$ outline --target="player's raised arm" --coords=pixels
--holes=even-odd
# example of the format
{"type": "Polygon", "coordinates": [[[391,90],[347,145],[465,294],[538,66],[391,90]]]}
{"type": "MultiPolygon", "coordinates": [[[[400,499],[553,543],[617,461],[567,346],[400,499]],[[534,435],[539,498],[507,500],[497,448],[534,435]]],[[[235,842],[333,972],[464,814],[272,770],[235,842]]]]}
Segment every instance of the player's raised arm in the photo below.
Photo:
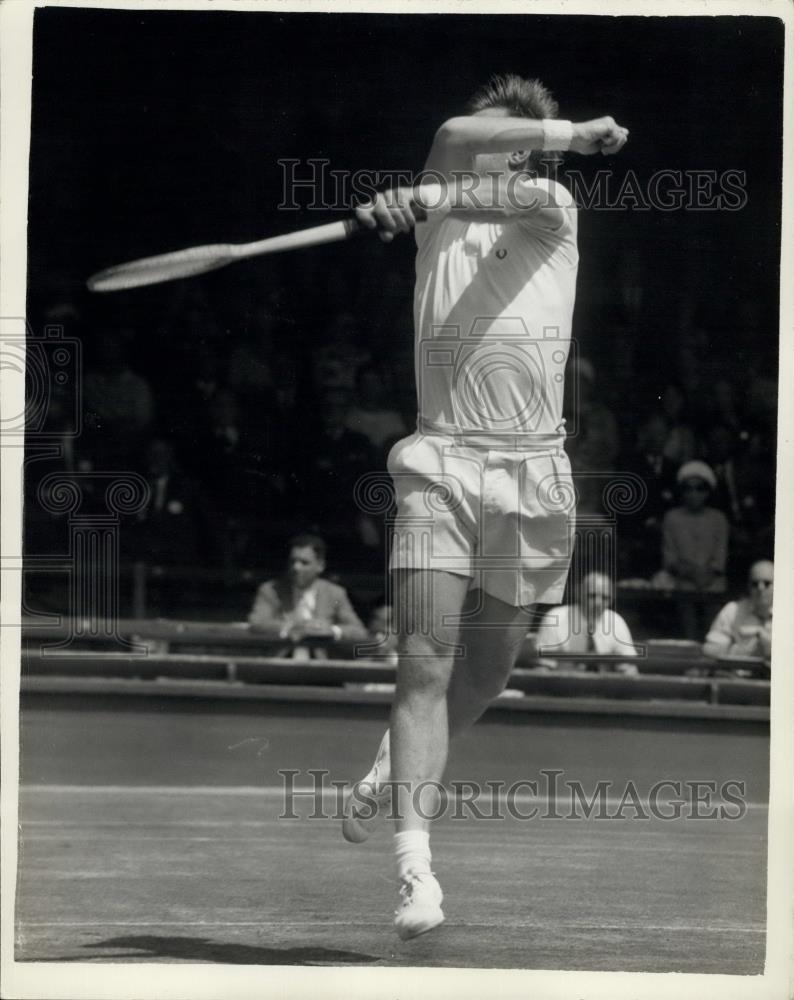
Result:
{"type": "Polygon", "coordinates": [[[435,134],[434,147],[464,149],[471,155],[485,153],[512,152],[518,149],[529,150],[571,150],[578,153],[591,154],[599,151],[616,152],[623,146],[629,130],[617,124],[612,117],[607,116],[581,123],[555,119],[536,120],[517,117],[479,114],[453,118],[444,123],[435,134]]]}
{"type": "Polygon", "coordinates": [[[609,155],[619,152],[627,140],[630,132],[609,116],[581,123],[555,119],[536,119],[482,113],[449,119],[437,131],[425,166],[426,170],[436,171],[448,176],[456,171],[473,169],[476,156],[502,153],[511,154],[520,151],[524,154],[539,151],[569,151],[589,155],[599,152],[609,155]]]}

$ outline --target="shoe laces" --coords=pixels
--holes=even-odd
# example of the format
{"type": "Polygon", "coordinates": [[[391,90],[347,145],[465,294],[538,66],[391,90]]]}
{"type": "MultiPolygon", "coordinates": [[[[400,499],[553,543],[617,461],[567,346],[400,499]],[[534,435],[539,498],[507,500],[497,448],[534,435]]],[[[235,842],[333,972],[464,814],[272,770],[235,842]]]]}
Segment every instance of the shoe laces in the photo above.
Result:
{"type": "MultiPolygon", "coordinates": [[[[400,893],[401,903],[403,906],[408,905],[412,901],[414,889],[417,884],[421,883],[423,879],[428,877],[426,873],[410,873],[401,879],[400,893]]],[[[430,873],[431,877],[435,877],[434,873],[430,873]]]]}
{"type": "Polygon", "coordinates": [[[405,879],[403,879],[399,890],[400,900],[399,908],[395,912],[395,916],[399,916],[400,912],[408,908],[411,904],[413,900],[413,890],[417,880],[415,876],[410,876],[405,879]]]}

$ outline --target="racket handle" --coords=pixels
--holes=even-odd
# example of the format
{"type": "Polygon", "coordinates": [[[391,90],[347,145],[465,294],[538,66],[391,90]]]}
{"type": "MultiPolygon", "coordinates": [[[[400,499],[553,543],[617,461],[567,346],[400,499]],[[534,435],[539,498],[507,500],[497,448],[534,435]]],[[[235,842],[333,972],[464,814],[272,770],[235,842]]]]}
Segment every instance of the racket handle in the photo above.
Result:
{"type": "Polygon", "coordinates": [[[332,242],[344,241],[351,238],[362,230],[356,219],[351,217],[342,221],[316,226],[275,237],[271,237],[251,243],[235,245],[231,249],[231,257],[240,259],[267,254],[317,246],[332,242]]]}

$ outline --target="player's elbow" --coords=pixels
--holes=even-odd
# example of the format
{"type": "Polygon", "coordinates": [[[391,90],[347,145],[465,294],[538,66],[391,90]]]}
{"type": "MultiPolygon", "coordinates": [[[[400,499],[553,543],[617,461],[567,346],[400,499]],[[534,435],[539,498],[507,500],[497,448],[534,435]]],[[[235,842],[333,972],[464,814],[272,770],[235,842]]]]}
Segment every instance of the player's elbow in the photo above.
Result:
{"type": "Polygon", "coordinates": [[[466,128],[466,118],[454,117],[444,122],[436,131],[433,145],[438,148],[442,148],[456,146],[460,147],[468,145],[468,131],[466,128]]]}

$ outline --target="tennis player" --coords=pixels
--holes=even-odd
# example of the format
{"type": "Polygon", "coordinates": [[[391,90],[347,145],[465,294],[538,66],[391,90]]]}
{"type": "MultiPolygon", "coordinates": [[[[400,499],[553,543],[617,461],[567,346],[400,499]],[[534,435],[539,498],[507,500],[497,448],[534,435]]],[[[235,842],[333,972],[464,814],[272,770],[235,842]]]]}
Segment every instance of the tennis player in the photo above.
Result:
{"type": "Polygon", "coordinates": [[[403,940],[423,933],[443,922],[442,890],[431,870],[428,817],[435,811],[450,738],[474,723],[506,685],[535,603],[560,603],[569,569],[573,534],[573,492],[562,417],[564,370],[569,348],[578,261],[576,207],[568,190],[552,177],[560,152],[617,154],[629,135],[609,117],[578,124],[557,119],[557,103],[540,81],[505,76],[495,77],[471,99],[468,115],[447,120],[437,132],[422,176],[414,186],[392,189],[356,211],[361,225],[378,230],[385,241],[414,229],[417,246],[414,306],[416,374],[419,406],[417,432],[395,444],[387,463],[396,491],[397,513],[390,565],[400,657],[391,722],[369,774],[352,789],[342,830],[349,841],[364,841],[394,792],[395,846],[401,895],[394,926],[403,940]]]}

